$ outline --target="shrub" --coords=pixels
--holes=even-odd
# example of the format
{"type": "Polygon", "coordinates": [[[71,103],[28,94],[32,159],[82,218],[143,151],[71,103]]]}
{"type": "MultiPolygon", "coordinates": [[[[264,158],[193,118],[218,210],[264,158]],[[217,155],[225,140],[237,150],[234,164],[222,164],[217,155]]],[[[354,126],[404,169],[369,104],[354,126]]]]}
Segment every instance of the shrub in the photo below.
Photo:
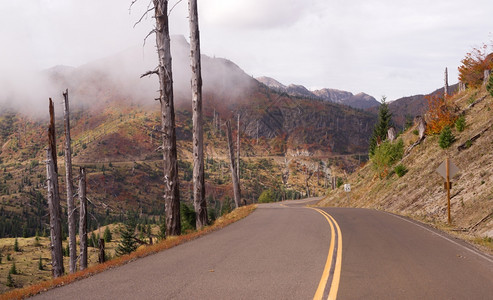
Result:
{"type": "Polygon", "coordinates": [[[456,120],[455,125],[455,126],[458,132],[462,132],[465,129],[466,125],[465,117],[463,116],[461,116],[456,120]]]}
{"type": "Polygon", "coordinates": [[[274,202],[274,195],[272,190],[268,189],[269,190],[264,190],[259,197],[258,200],[259,203],[267,203],[274,202]]]}
{"type": "Polygon", "coordinates": [[[109,226],[107,226],[104,232],[103,237],[106,243],[107,243],[111,242],[112,238],[112,236],[111,232],[109,228],[109,226]]]}
{"type": "Polygon", "coordinates": [[[442,131],[439,137],[439,146],[443,149],[450,147],[450,146],[455,140],[455,138],[451,131],[450,127],[448,126],[446,126],[442,131]]]}
{"type": "Polygon", "coordinates": [[[336,181],[336,187],[338,188],[344,184],[344,182],[342,178],[338,177],[336,181]]]}
{"type": "Polygon", "coordinates": [[[397,177],[401,177],[405,175],[408,171],[408,170],[404,165],[400,164],[398,165],[394,168],[394,172],[399,176],[397,177]]]}
{"type": "Polygon", "coordinates": [[[380,175],[385,172],[387,172],[388,168],[397,162],[401,159],[404,153],[404,143],[402,139],[400,139],[396,142],[392,144],[389,140],[385,142],[375,149],[375,152],[371,159],[373,163],[373,166],[380,175]]]}
{"type": "Polygon", "coordinates": [[[437,134],[441,132],[444,127],[453,125],[457,117],[454,112],[454,109],[450,103],[446,99],[439,95],[435,94],[433,95],[425,97],[428,103],[428,108],[426,113],[427,119],[427,134],[437,134]]]}

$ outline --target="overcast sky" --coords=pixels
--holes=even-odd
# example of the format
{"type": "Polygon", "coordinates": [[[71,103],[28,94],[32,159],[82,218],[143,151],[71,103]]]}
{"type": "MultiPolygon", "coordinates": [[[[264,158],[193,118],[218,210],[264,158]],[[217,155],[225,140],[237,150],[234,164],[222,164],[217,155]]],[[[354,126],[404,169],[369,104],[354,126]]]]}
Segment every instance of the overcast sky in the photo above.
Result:
{"type": "MultiPolygon", "coordinates": [[[[448,66],[450,83],[457,82],[457,68],[465,54],[473,47],[486,43],[491,44],[493,27],[493,0],[409,0],[199,0],[202,53],[232,60],[250,75],[272,77],[284,84],[301,84],[310,89],[329,87],[355,92],[365,92],[379,99],[385,94],[391,100],[404,96],[429,92],[443,85],[443,71],[448,66]]],[[[25,78],[26,73],[58,65],[78,66],[143,43],[143,38],[152,28],[153,19],[149,18],[133,28],[134,24],[146,9],[150,0],[139,0],[129,13],[130,0],[0,0],[0,80],[8,76],[10,81],[25,78]]],[[[170,28],[172,34],[189,35],[187,12],[187,1],[181,1],[171,13],[170,28]]],[[[148,42],[151,46],[154,41],[152,36],[148,42]]],[[[178,1],[170,0],[170,7],[178,1]]]]}

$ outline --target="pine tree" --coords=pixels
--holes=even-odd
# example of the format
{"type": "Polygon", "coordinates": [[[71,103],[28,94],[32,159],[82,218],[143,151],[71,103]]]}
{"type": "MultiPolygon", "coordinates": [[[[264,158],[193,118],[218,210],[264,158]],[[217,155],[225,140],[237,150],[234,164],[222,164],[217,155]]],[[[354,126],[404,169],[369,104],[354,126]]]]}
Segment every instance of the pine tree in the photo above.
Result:
{"type": "Polygon", "coordinates": [[[39,259],[38,268],[40,270],[44,270],[44,267],[42,262],[42,258],[40,255],[39,259]]]}
{"type": "Polygon", "coordinates": [[[9,274],[18,274],[15,263],[14,261],[13,263],[10,270],[9,269],[9,274]]]}
{"type": "Polygon", "coordinates": [[[388,105],[386,102],[386,98],[387,97],[383,96],[381,102],[379,110],[379,115],[377,124],[376,124],[372,135],[370,139],[369,146],[369,155],[372,156],[374,155],[375,149],[379,143],[383,142],[387,138],[387,134],[388,130],[391,126],[391,121],[392,115],[389,110],[388,105]]]}
{"type": "Polygon", "coordinates": [[[7,277],[7,281],[6,286],[9,287],[14,287],[14,282],[12,277],[10,273],[9,273],[7,277]]]}
{"type": "Polygon", "coordinates": [[[135,236],[136,221],[135,216],[129,213],[127,216],[127,220],[124,225],[124,227],[120,227],[121,240],[116,249],[116,255],[120,256],[131,253],[137,249],[136,234],[135,236]]]}
{"type": "Polygon", "coordinates": [[[18,243],[18,239],[16,238],[14,242],[14,251],[19,252],[20,252],[19,244],[18,243]]]}
{"type": "Polygon", "coordinates": [[[107,243],[111,242],[112,238],[112,236],[111,232],[109,228],[109,226],[107,226],[104,232],[103,237],[106,243],[107,243]]]}

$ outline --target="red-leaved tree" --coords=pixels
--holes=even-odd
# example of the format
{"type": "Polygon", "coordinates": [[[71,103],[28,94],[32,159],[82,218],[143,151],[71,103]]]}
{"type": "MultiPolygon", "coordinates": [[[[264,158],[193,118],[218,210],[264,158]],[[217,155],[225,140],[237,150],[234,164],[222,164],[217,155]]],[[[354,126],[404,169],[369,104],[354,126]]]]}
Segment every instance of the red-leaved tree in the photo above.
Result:
{"type": "Polygon", "coordinates": [[[461,60],[462,65],[458,67],[459,73],[459,80],[463,83],[468,87],[475,88],[481,86],[484,78],[484,71],[493,69],[493,53],[488,53],[489,46],[484,43],[481,47],[477,48],[473,48],[471,52],[467,53],[464,59],[461,60]]]}

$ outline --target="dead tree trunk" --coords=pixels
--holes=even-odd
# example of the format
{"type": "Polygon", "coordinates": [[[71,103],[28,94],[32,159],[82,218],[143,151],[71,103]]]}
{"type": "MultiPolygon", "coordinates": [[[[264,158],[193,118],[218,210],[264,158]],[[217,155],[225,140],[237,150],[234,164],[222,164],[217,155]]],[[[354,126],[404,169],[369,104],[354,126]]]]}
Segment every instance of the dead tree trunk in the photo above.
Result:
{"type": "Polygon", "coordinates": [[[98,242],[99,253],[98,254],[98,262],[101,264],[105,262],[105,243],[104,239],[100,238],[98,242]]]}
{"type": "Polygon", "coordinates": [[[197,230],[208,224],[207,207],[205,196],[204,165],[203,140],[203,124],[202,101],[202,88],[201,65],[200,37],[198,19],[198,15],[197,0],[189,0],[190,40],[192,78],[191,83],[192,87],[193,135],[193,192],[194,206],[196,214],[196,224],[197,230]]]}
{"type": "Polygon", "coordinates": [[[159,63],[157,71],[159,77],[160,89],[160,96],[161,112],[163,147],[164,192],[166,221],[166,230],[167,236],[181,235],[180,212],[180,202],[177,159],[174,104],[173,95],[172,62],[170,47],[169,25],[168,18],[168,0],[153,0],[155,11],[156,26],[155,31],[159,63]]]}
{"type": "Polygon", "coordinates": [[[241,180],[240,174],[241,176],[240,169],[240,131],[240,116],[238,113],[237,118],[237,176],[239,183],[241,180]]]}
{"type": "Polygon", "coordinates": [[[235,160],[234,153],[234,149],[232,136],[231,123],[229,119],[226,123],[227,131],[227,135],[230,160],[230,166],[233,185],[234,197],[235,204],[237,209],[239,207],[241,202],[240,197],[240,186],[238,181],[235,160]]]}
{"type": "Polygon", "coordinates": [[[76,273],[76,262],[77,258],[76,243],[76,232],[74,200],[72,167],[72,159],[71,161],[72,153],[71,146],[70,123],[70,113],[68,97],[68,89],[63,93],[64,101],[64,113],[65,135],[65,158],[66,180],[67,205],[68,223],[69,245],[69,269],[70,273],[76,273]]]}
{"type": "Polygon", "coordinates": [[[79,265],[81,271],[87,268],[88,257],[87,238],[87,210],[86,187],[86,173],[85,168],[81,167],[79,171],[79,187],[78,192],[80,204],[79,232],[80,246],[80,261],[79,265]]]}
{"type": "Polygon", "coordinates": [[[449,86],[448,81],[448,70],[449,69],[445,68],[444,81],[444,96],[445,98],[448,97],[449,86]]]}
{"type": "Polygon", "coordinates": [[[48,202],[50,214],[50,230],[51,244],[50,246],[52,258],[52,274],[54,278],[59,277],[64,274],[62,246],[61,225],[61,215],[59,191],[58,180],[57,155],[56,146],[55,121],[54,109],[52,101],[50,97],[49,105],[50,119],[50,123],[48,131],[48,137],[49,143],[47,151],[47,164],[48,202]]]}

